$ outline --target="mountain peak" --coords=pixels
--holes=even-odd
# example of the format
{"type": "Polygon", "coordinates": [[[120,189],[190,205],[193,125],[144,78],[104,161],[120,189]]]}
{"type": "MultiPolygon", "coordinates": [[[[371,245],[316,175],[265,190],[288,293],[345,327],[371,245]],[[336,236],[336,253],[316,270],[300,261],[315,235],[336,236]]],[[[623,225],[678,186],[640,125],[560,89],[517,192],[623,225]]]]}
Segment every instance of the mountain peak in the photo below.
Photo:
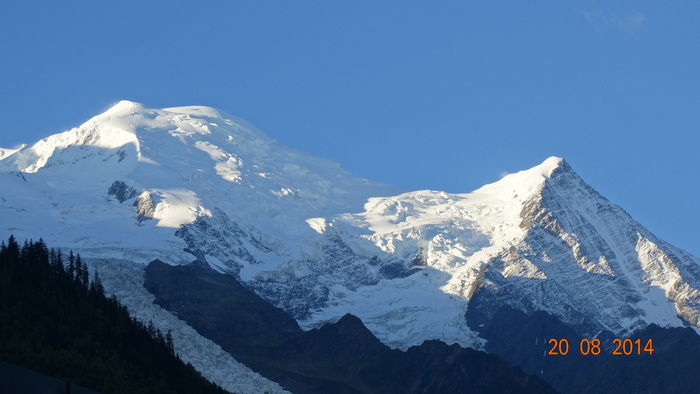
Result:
{"type": "Polygon", "coordinates": [[[552,175],[557,169],[562,168],[568,165],[564,158],[555,156],[551,156],[546,159],[540,164],[532,168],[531,171],[536,169],[541,172],[542,175],[548,178],[552,176],[552,175]]]}
{"type": "Polygon", "coordinates": [[[113,105],[106,111],[102,114],[119,115],[126,114],[138,111],[145,108],[143,104],[127,100],[121,100],[113,105]]]}
{"type": "Polygon", "coordinates": [[[539,164],[528,169],[505,175],[501,180],[502,181],[509,178],[517,178],[521,180],[525,178],[529,178],[531,179],[535,178],[539,180],[550,178],[560,169],[565,168],[570,168],[564,158],[555,156],[550,156],[539,164]]]}
{"type": "Polygon", "coordinates": [[[216,108],[208,106],[185,106],[171,107],[159,109],[148,108],[144,104],[128,100],[120,100],[105,111],[95,117],[114,117],[127,116],[139,112],[157,112],[162,111],[168,113],[201,117],[217,118],[220,119],[234,117],[224,113],[216,108]]]}
{"type": "Polygon", "coordinates": [[[118,118],[151,114],[155,114],[167,117],[174,117],[181,115],[198,118],[210,118],[242,121],[233,116],[225,113],[216,108],[207,106],[183,106],[158,109],[147,107],[144,104],[128,100],[120,100],[105,111],[93,117],[90,121],[103,121],[118,118]]]}
{"type": "Polygon", "coordinates": [[[503,175],[500,180],[483,186],[473,192],[477,194],[494,195],[518,195],[520,200],[524,197],[532,195],[546,180],[552,178],[553,175],[562,169],[571,169],[562,157],[551,156],[539,164],[528,169],[503,175]]]}
{"type": "MultiPolygon", "coordinates": [[[[0,160],[4,161],[0,166],[0,170],[6,170],[33,173],[47,166],[52,160],[57,162],[57,156],[75,148],[97,152],[108,155],[114,150],[120,149],[126,145],[133,145],[139,161],[149,161],[141,155],[141,145],[144,140],[150,140],[151,148],[161,149],[169,143],[162,138],[145,138],[149,135],[194,136],[203,136],[211,134],[214,129],[224,131],[226,135],[230,135],[232,130],[229,126],[239,122],[228,121],[217,109],[202,106],[180,107],[160,109],[149,108],[140,103],[127,100],[121,100],[103,112],[94,116],[79,126],[47,137],[29,145],[23,145],[15,149],[0,149],[0,160]]],[[[58,161],[65,163],[76,163],[87,157],[92,157],[92,154],[77,154],[69,153],[67,158],[58,161]]],[[[235,129],[240,133],[242,129],[235,129]]]]}
{"type": "Polygon", "coordinates": [[[19,172],[39,175],[31,177],[34,183],[47,182],[46,188],[52,192],[62,192],[69,187],[90,190],[90,196],[104,200],[104,194],[116,181],[145,193],[164,214],[155,214],[156,227],[170,227],[192,222],[199,217],[211,217],[210,207],[226,207],[226,214],[240,221],[249,220],[273,233],[291,234],[295,237],[314,236],[305,220],[311,217],[318,217],[360,209],[368,197],[376,195],[393,195],[397,189],[353,176],[337,164],[324,159],[302,153],[278,143],[261,131],[244,121],[210,107],[196,106],[153,108],[131,101],[123,100],[75,128],[49,136],[18,150],[0,150],[0,173],[19,172]],[[229,203],[232,198],[239,202],[234,205],[229,203]]]}

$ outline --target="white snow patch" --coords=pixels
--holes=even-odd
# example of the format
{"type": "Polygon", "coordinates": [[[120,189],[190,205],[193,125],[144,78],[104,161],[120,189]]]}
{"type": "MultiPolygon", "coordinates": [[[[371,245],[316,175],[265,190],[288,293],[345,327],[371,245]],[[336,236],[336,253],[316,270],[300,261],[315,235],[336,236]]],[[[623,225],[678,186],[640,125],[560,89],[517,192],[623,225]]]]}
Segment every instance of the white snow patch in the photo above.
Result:
{"type": "Polygon", "coordinates": [[[155,208],[154,219],[158,220],[157,227],[178,228],[183,225],[192,223],[200,216],[207,216],[211,217],[212,213],[200,204],[200,200],[194,191],[182,189],[173,189],[169,190],[163,189],[152,190],[152,194],[156,195],[160,201],[156,202],[154,198],[155,208]]]}
{"type": "Polygon", "coordinates": [[[217,161],[215,168],[217,174],[227,181],[239,183],[242,181],[242,174],[240,169],[243,165],[243,161],[235,155],[227,152],[215,145],[205,141],[198,141],[194,144],[197,148],[207,153],[211,158],[213,160],[217,161]]]}
{"type": "Polygon", "coordinates": [[[323,218],[310,218],[306,220],[306,221],[313,230],[320,234],[322,234],[325,232],[327,224],[325,219],[323,218]]]}
{"type": "Polygon", "coordinates": [[[288,196],[292,196],[296,195],[296,192],[290,188],[286,187],[282,187],[284,188],[281,188],[277,191],[271,191],[273,192],[271,193],[280,198],[286,197],[288,196]]]}

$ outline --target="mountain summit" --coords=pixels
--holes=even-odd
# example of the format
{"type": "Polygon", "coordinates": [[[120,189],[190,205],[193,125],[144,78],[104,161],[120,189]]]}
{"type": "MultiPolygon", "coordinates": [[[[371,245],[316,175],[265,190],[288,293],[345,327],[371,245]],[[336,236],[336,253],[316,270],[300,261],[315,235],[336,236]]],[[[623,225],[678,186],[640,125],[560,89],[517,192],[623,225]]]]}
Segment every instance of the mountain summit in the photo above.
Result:
{"type": "Polygon", "coordinates": [[[699,260],[657,238],[622,209],[608,201],[582,180],[564,159],[552,157],[531,169],[508,175],[467,195],[432,191],[417,191],[390,197],[371,198],[360,213],[339,215],[328,220],[326,227],[339,232],[344,242],[366,255],[376,253],[388,260],[419,262],[423,273],[379,283],[348,294],[340,294],[330,307],[314,315],[322,321],[347,310],[359,317],[384,340],[396,346],[419,342],[427,331],[436,337],[470,346],[478,346],[478,337],[470,344],[469,321],[465,327],[464,311],[476,307],[489,317],[505,305],[527,313],[543,311],[553,314],[577,329],[580,335],[593,335],[604,330],[623,336],[652,323],[662,326],[698,326],[699,260]],[[389,312],[384,305],[393,305],[389,312]]]}
{"type": "Polygon", "coordinates": [[[481,349],[485,342],[467,313],[476,311],[487,320],[505,306],[525,313],[548,312],[582,335],[593,335],[604,330],[621,336],[648,325],[700,327],[700,260],[661,240],[583,181],[565,160],[553,156],[533,168],[507,175],[470,193],[456,194],[427,190],[402,193],[394,188],[353,176],[336,164],[283,146],[244,121],[209,107],[148,108],[125,100],[75,128],[14,149],[0,149],[0,229],[21,238],[45,238],[50,244],[76,249],[104,271],[115,267],[111,289],[137,311],[150,309],[147,296],[137,299],[123,291],[124,283],[139,283],[145,263],[158,259],[174,266],[195,261],[236,277],[250,289],[293,316],[304,329],[314,328],[350,313],[359,317],[384,344],[404,349],[432,338],[481,349]]]}
{"type": "MultiPolygon", "coordinates": [[[[150,109],[131,101],[122,101],[77,127],[14,150],[4,150],[0,168],[7,182],[17,182],[10,174],[22,174],[25,188],[41,189],[42,196],[33,201],[33,193],[23,190],[13,206],[40,221],[48,209],[61,224],[56,228],[46,227],[44,237],[54,239],[58,244],[69,245],[79,238],[85,248],[104,223],[118,230],[94,243],[101,248],[135,239],[147,239],[152,249],[169,248],[160,242],[172,236],[173,228],[192,223],[201,217],[211,217],[214,208],[239,221],[252,222],[271,236],[270,242],[278,242],[274,238],[313,236],[313,232],[304,221],[309,216],[336,213],[360,208],[368,196],[394,194],[396,189],[353,176],[335,163],[303,153],[279,144],[246,122],[208,107],[195,106],[158,109],[150,109]],[[115,197],[109,190],[121,190],[123,195],[138,200],[141,208],[151,204],[153,208],[137,211],[123,201],[107,203],[115,197]],[[140,228],[132,228],[135,214],[140,216],[140,228]],[[143,224],[145,219],[152,219],[155,229],[143,224]],[[85,233],[66,232],[66,226],[74,228],[85,233]]],[[[32,235],[32,228],[24,235],[22,227],[14,226],[18,236],[32,235]]],[[[178,252],[181,261],[190,259],[178,252]]],[[[3,198],[12,198],[8,189],[3,198]]]]}

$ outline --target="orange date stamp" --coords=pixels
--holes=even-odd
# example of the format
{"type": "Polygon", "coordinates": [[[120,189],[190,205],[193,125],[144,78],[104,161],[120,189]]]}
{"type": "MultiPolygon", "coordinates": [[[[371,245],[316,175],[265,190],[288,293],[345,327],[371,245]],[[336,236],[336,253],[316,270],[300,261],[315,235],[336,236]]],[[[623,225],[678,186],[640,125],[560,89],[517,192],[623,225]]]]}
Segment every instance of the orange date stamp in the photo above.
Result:
{"type": "MultiPolygon", "coordinates": [[[[648,355],[652,355],[654,351],[652,338],[646,340],[629,338],[623,339],[615,338],[612,342],[612,348],[615,347],[610,354],[614,356],[648,355]]],[[[578,350],[580,355],[586,356],[590,355],[597,356],[602,352],[600,339],[596,338],[592,339],[583,338],[579,342],[578,350]]],[[[548,340],[548,343],[551,347],[546,355],[557,356],[567,356],[570,352],[570,345],[568,340],[564,338],[558,339],[553,338],[548,340]]]]}

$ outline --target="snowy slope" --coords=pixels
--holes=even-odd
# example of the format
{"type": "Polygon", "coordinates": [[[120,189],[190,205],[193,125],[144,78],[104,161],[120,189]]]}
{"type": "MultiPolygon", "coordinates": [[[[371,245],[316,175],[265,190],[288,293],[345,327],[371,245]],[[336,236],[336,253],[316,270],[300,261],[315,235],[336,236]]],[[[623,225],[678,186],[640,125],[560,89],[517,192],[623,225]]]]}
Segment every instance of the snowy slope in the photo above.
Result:
{"type": "Polygon", "coordinates": [[[425,260],[426,271],[402,280],[387,281],[338,298],[331,307],[316,313],[306,324],[311,326],[332,318],[345,310],[357,314],[388,342],[401,347],[417,342],[416,333],[404,332],[419,327],[418,336],[434,335],[448,341],[477,346],[479,341],[469,343],[474,334],[460,326],[469,303],[476,291],[489,292],[494,300],[493,313],[501,305],[508,305],[526,312],[540,310],[552,313],[584,334],[593,335],[603,329],[622,335],[652,323],[664,326],[698,325],[700,293],[700,260],[658,239],[623,210],[607,200],[589,186],[561,158],[550,158],[534,168],[513,174],[468,194],[453,194],[431,191],[418,191],[391,197],[370,199],[363,212],[329,218],[326,228],[342,229],[348,243],[369,252],[374,247],[387,254],[407,260],[419,254],[425,260]],[[422,303],[429,297],[422,293],[427,281],[429,289],[437,290],[430,302],[422,303]],[[397,319],[396,310],[403,311],[397,319]],[[396,305],[391,310],[386,304],[396,305]]]}
{"type": "Polygon", "coordinates": [[[401,194],[396,189],[352,176],[336,164],[282,146],[242,120],[207,107],[152,109],[125,100],[80,126],[29,145],[0,151],[0,230],[21,237],[43,237],[49,244],[77,249],[93,261],[130,261],[137,268],[157,258],[174,265],[199,260],[219,271],[232,273],[263,297],[288,311],[307,329],[350,313],[357,315],[385,343],[402,349],[432,338],[479,348],[485,343],[468,326],[465,315],[476,292],[488,293],[494,309],[505,304],[526,312],[548,310],[586,335],[605,328],[621,335],[649,323],[700,326],[700,260],[660,240],[585,183],[563,159],[553,157],[528,170],[508,175],[466,195],[424,190],[401,194]]]}
{"type": "Polygon", "coordinates": [[[8,151],[0,162],[0,175],[7,186],[0,197],[5,199],[3,217],[8,219],[18,236],[34,236],[35,223],[43,222],[43,236],[56,243],[92,249],[100,256],[113,249],[120,257],[126,248],[138,253],[145,250],[150,258],[162,251],[168,252],[167,260],[177,263],[191,261],[192,257],[181,251],[186,245],[173,235],[175,229],[194,222],[199,218],[212,218],[214,208],[230,219],[243,223],[254,223],[258,253],[274,251],[270,257],[258,262],[277,261],[279,256],[296,253],[296,248],[289,248],[281,242],[307,239],[316,235],[303,220],[319,213],[330,214],[361,206],[369,195],[394,193],[394,189],[352,176],[336,164],[280,145],[245,122],[206,107],[186,107],[158,110],[148,109],[137,103],[123,101],[78,127],[49,137],[13,152],[8,151]],[[107,193],[118,182],[123,201],[115,194],[107,193]],[[136,201],[140,205],[136,211],[133,206],[136,201]],[[151,212],[144,208],[153,204],[151,212]],[[135,218],[143,208],[145,213],[135,218]]]}

